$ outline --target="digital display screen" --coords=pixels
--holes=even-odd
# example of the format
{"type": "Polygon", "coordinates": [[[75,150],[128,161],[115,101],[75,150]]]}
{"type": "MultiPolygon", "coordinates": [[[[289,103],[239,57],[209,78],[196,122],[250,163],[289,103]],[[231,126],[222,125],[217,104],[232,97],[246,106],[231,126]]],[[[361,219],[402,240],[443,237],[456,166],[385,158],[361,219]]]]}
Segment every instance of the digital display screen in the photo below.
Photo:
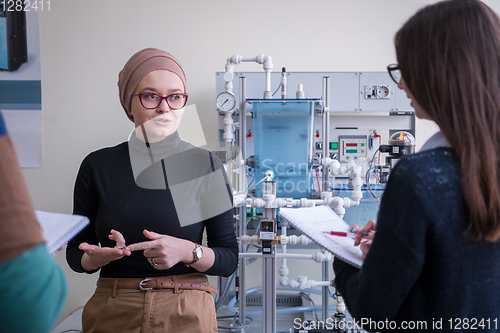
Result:
{"type": "Polygon", "coordinates": [[[334,150],[338,149],[338,142],[330,142],[330,146],[329,149],[334,149],[334,150]]]}
{"type": "Polygon", "coordinates": [[[274,238],[274,221],[272,220],[261,220],[260,223],[260,230],[259,237],[261,241],[272,242],[274,238]]]}
{"type": "Polygon", "coordinates": [[[274,232],[274,221],[268,221],[262,220],[260,225],[261,227],[260,231],[263,232],[274,232]]]}

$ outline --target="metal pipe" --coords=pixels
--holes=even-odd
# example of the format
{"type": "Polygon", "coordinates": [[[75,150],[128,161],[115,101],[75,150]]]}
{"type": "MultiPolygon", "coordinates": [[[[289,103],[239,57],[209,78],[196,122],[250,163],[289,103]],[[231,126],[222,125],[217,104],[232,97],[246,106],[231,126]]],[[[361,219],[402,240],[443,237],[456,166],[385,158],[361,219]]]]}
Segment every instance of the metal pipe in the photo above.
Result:
{"type": "MultiPolygon", "coordinates": [[[[275,245],[270,244],[270,248],[263,247],[262,260],[262,270],[263,292],[262,305],[263,303],[263,318],[262,322],[263,328],[262,333],[276,333],[276,293],[275,254],[275,245]]],[[[262,194],[263,198],[271,200],[265,202],[267,203],[263,209],[263,217],[271,219],[276,223],[276,210],[275,206],[273,207],[272,202],[276,197],[276,183],[273,181],[265,181],[263,184],[263,189],[262,194]]]]}
{"type": "MultiPolygon", "coordinates": [[[[246,258],[243,256],[239,258],[239,293],[240,297],[239,302],[239,319],[240,325],[244,325],[246,321],[246,258]]],[[[239,209],[239,213],[240,217],[239,221],[239,235],[240,239],[246,232],[246,207],[242,205],[239,209]]],[[[245,254],[245,245],[240,242],[239,246],[240,254],[245,254]]]]}
{"type": "MultiPolygon", "coordinates": [[[[329,298],[328,291],[329,285],[322,287],[322,317],[325,323],[328,317],[328,312],[329,298]]],[[[330,265],[329,262],[323,262],[322,265],[322,280],[325,281],[329,281],[329,269],[330,265]]]]}
{"type": "MultiPolygon", "coordinates": [[[[329,96],[330,86],[330,77],[325,76],[323,79],[323,97],[322,95],[323,102],[323,106],[322,127],[322,131],[323,161],[329,156],[329,136],[330,100],[329,96]]],[[[326,163],[323,163],[322,174],[322,192],[329,192],[328,176],[328,172],[327,168],[326,163]]]]}
{"type": "Polygon", "coordinates": [[[247,191],[246,181],[245,162],[247,157],[246,150],[246,77],[240,77],[239,84],[240,82],[239,101],[239,144],[240,150],[239,171],[240,187],[239,191],[247,191]]]}
{"type": "MultiPolygon", "coordinates": [[[[239,101],[239,121],[240,125],[239,134],[239,142],[240,152],[238,162],[238,166],[241,166],[241,160],[245,161],[246,149],[245,142],[246,137],[245,133],[246,129],[245,105],[246,101],[246,81],[245,77],[240,77],[239,84],[240,82],[239,101]]],[[[239,317],[240,325],[244,325],[246,321],[246,258],[240,256],[239,265],[239,271],[240,275],[239,286],[240,295],[239,308],[239,317]]],[[[239,239],[246,234],[246,207],[242,205],[239,209],[239,213],[240,217],[239,222],[240,227],[239,230],[239,239]]],[[[240,172],[238,177],[240,186],[239,191],[243,191],[246,190],[245,181],[244,182],[245,173],[240,172]]],[[[244,253],[246,250],[244,245],[240,243],[240,253],[244,253]]]]}
{"type": "MultiPolygon", "coordinates": [[[[323,118],[323,160],[326,161],[326,158],[329,157],[329,141],[330,119],[330,77],[326,76],[323,79],[323,103],[324,107],[323,118]]],[[[322,319],[326,322],[328,315],[328,307],[329,303],[328,286],[322,286],[322,319]]],[[[329,192],[329,187],[328,178],[329,176],[327,168],[326,163],[323,163],[322,174],[322,187],[323,193],[329,192]]],[[[328,262],[322,262],[322,281],[329,281],[329,266],[330,266],[328,262]]],[[[322,249],[322,253],[326,250],[322,249]]]]}
{"type": "MultiPolygon", "coordinates": [[[[280,285],[288,285],[288,278],[289,270],[287,266],[287,263],[286,256],[284,256],[282,257],[281,258],[281,266],[279,270],[280,277],[279,281],[280,285]]],[[[287,224],[286,220],[282,219],[281,222],[281,236],[282,238],[287,236],[287,224]]],[[[281,252],[282,256],[287,254],[287,247],[286,242],[282,243],[281,244],[281,252]]]]}
{"type": "MultiPolygon", "coordinates": [[[[276,253],[275,256],[277,258],[299,259],[303,259],[314,260],[313,256],[312,254],[308,254],[288,253],[276,253]]],[[[242,258],[260,258],[262,257],[262,253],[239,253],[239,257],[242,258]]]]}

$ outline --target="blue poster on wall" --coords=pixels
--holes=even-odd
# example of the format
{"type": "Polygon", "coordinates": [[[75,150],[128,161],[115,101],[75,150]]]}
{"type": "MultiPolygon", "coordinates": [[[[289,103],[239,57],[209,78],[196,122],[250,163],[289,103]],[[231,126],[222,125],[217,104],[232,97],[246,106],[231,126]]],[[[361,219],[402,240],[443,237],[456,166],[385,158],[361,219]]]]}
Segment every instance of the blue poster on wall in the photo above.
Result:
{"type": "Polygon", "coordinates": [[[33,8],[18,8],[12,0],[0,0],[0,111],[4,117],[8,132],[12,140],[22,167],[42,167],[42,128],[41,111],[42,110],[40,56],[39,23],[38,11],[33,8]]]}

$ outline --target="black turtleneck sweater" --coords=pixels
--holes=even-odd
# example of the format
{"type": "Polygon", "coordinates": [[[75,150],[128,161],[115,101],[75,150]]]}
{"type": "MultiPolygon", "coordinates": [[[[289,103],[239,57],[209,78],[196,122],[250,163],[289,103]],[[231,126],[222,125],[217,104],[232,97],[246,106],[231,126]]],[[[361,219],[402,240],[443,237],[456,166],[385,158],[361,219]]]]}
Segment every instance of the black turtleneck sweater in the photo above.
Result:
{"type": "MultiPolygon", "coordinates": [[[[233,198],[226,191],[220,192],[221,184],[214,184],[221,179],[213,176],[209,186],[218,190],[211,191],[206,185],[194,192],[190,198],[200,206],[215,206],[226,207],[223,212],[191,224],[180,223],[177,211],[181,205],[174,206],[175,194],[170,188],[213,174],[224,170],[221,161],[208,151],[193,146],[179,139],[178,134],[174,133],[164,140],[147,146],[133,134],[129,142],[125,142],[113,147],[101,149],[88,155],[82,163],[75,184],[73,213],[89,217],[91,223],[68,243],[66,257],[71,268],[77,272],[84,272],[80,262],[84,252],[78,248],[80,243],[85,242],[106,247],[114,247],[116,243],[108,238],[111,229],[115,229],[123,234],[128,245],[149,240],[143,234],[144,229],[158,233],[201,243],[204,229],[206,229],[208,245],[215,253],[215,263],[205,274],[228,276],[236,270],[238,249],[234,230],[232,209],[226,202],[233,198]]],[[[136,251],[130,256],[111,262],[101,268],[100,277],[132,278],[185,274],[195,272],[193,268],[186,267],[182,262],[169,269],[159,271],[150,265],[141,251],[136,251]]],[[[202,215],[193,209],[193,214],[202,215]]],[[[227,188],[223,181],[222,187],[227,188]]]]}

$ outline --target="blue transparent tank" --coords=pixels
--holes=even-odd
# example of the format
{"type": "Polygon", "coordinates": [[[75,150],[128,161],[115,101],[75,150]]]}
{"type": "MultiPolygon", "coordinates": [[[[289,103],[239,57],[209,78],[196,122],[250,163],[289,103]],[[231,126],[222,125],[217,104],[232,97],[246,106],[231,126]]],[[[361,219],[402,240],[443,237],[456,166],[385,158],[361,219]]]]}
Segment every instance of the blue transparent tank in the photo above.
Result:
{"type": "MultiPolygon", "coordinates": [[[[312,187],[311,180],[312,144],[314,109],[314,100],[260,100],[252,101],[253,108],[254,146],[256,181],[260,180],[265,176],[265,172],[270,169],[274,172],[277,192],[277,197],[311,198],[312,187]]],[[[262,193],[262,183],[256,187],[256,196],[260,197],[262,193]]]]}

